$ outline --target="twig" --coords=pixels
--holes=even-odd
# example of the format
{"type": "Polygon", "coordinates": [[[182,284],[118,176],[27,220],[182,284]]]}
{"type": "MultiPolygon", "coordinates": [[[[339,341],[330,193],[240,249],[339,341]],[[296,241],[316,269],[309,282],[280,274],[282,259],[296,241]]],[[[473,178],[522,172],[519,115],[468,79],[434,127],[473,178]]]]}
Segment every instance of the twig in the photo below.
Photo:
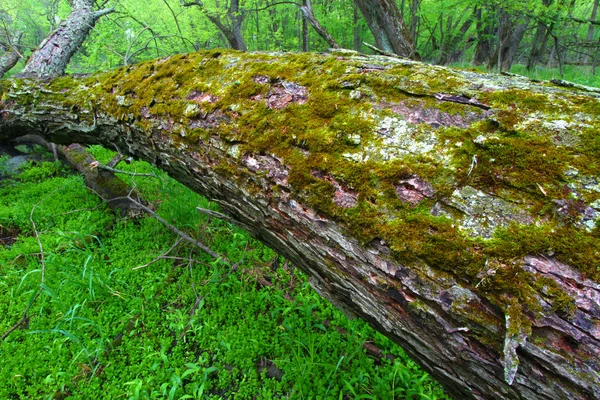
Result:
{"type": "Polygon", "coordinates": [[[469,177],[470,176],[475,166],[476,164],[477,166],[477,155],[475,155],[472,157],[472,161],[467,177],[469,177]]]}
{"type": "Polygon", "coordinates": [[[164,253],[157,257],[152,261],[146,264],[136,267],[135,267],[131,269],[136,270],[147,267],[152,264],[159,261],[159,260],[163,259],[180,244],[183,239],[183,238],[179,237],[173,245],[164,253]]]}
{"type": "Polygon", "coordinates": [[[125,171],[117,169],[108,166],[106,165],[98,164],[94,167],[116,173],[124,174],[132,176],[139,176],[159,178],[155,173],[138,173],[125,171]]]}
{"type": "Polygon", "coordinates": [[[364,45],[374,51],[378,53],[386,56],[395,58],[400,59],[402,59],[402,57],[401,57],[396,54],[380,49],[366,42],[363,42],[364,45]]]}
{"type": "Polygon", "coordinates": [[[135,204],[170,230],[178,235],[184,240],[199,248],[209,255],[214,259],[218,259],[220,258],[227,262],[227,259],[215,252],[207,246],[191,237],[184,232],[180,230],[156,214],[153,210],[131,197],[129,194],[126,198],[135,204]]]}

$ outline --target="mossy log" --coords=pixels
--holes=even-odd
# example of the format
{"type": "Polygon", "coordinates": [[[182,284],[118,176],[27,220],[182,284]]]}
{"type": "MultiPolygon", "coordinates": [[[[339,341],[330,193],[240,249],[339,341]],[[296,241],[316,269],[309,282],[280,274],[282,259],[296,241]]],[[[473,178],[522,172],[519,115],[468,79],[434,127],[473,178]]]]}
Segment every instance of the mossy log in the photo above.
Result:
{"type": "Polygon", "coordinates": [[[0,82],[0,144],[25,133],[39,134],[56,143],[98,143],[153,163],[187,186],[218,203],[224,213],[306,272],[315,288],[337,306],[364,319],[399,344],[457,399],[600,399],[600,203],[600,101],[596,92],[516,77],[493,76],[384,57],[367,57],[344,51],[327,54],[258,54],[229,51],[209,51],[150,61],[87,77],[62,77],[49,81],[12,79],[0,82]]]}

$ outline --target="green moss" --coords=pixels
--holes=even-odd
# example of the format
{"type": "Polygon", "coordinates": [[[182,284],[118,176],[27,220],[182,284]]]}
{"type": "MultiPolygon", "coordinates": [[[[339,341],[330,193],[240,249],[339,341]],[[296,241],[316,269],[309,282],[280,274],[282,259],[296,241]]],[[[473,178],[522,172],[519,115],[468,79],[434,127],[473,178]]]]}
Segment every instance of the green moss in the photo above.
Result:
{"type": "MultiPolygon", "coordinates": [[[[559,309],[568,309],[571,299],[549,282],[539,282],[536,276],[523,273],[519,265],[504,265],[495,260],[517,260],[529,254],[553,254],[595,280],[600,277],[598,229],[588,233],[556,215],[553,200],[565,198],[566,187],[570,182],[564,171],[571,167],[591,176],[600,174],[597,156],[600,152],[599,124],[592,119],[599,114],[600,102],[576,95],[547,95],[528,90],[514,89],[477,92],[477,100],[492,107],[491,116],[464,129],[453,127],[435,129],[427,124],[411,125],[413,135],[435,135],[438,143],[430,154],[409,154],[388,160],[375,157],[367,159],[367,149],[380,146],[382,138],[376,124],[385,116],[401,119],[391,106],[432,109],[452,116],[484,112],[469,105],[438,101],[433,95],[472,93],[472,82],[447,69],[376,61],[384,68],[373,72],[365,60],[308,54],[296,54],[275,58],[269,55],[217,50],[146,62],[82,80],[89,89],[84,98],[92,98],[99,113],[116,116],[144,129],[153,129],[177,145],[204,146],[200,151],[208,158],[214,158],[214,172],[246,186],[238,159],[229,159],[204,144],[210,136],[239,145],[239,154],[275,154],[289,170],[288,181],[297,199],[348,228],[364,244],[376,238],[386,240],[396,260],[409,265],[422,261],[474,288],[485,293],[499,308],[507,304],[506,294],[520,302],[524,313],[540,310],[535,292],[545,286],[559,309]],[[465,185],[516,204],[532,217],[532,225],[500,226],[490,240],[471,237],[448,216],[431,216],[431,208],[465,185]],[[537,120],[562,117],[570,107],[574,113],[589,114],[588,126],[577,130],[580,145],[575,148],[557,147],[551,133],[543,130],[537,120]],[[292,103],[277,111],[268,107],[264,99],[274,85],[280,85],[282,80],[304,86],[309,94],[306,104],[292,103]],[[400,199],[396,190],[399,182],[417,175],[431,184],[436,194],[415,206],[400,199]],[[333,203],[335,179],[357,195],[357,205],[344,209],[333,203]],[[159,130],[141,113],[143,108],[153,116],[172,121],[172,131],[159,130]],[[190,122],[210,119],[209,115],[221,121],[208,128],[189,129],[190,122]],[[486,261],[496,272],[482,280],[479,276],[486,261]],[[212,96],[204,103],[188,99],[193,92],[212,96]],[[269,78],[266,84],[257,83],[257,76],[269,78]],[[532,119],[536,128],[524,128],[532,119]],[[125,98],[120,105],[117,96],[125,98]]],[[[498,325],[496,318],[488,321],[474,309],[474,321],[498,325]]],[[[68,88],[70,78],[54,83],[53,91],[68,88]]],[[[588,193],[582,195],[587,202],[596,195],[588,193]]],[[[83,107],[79,95],[73,105],[83,107]]]]}

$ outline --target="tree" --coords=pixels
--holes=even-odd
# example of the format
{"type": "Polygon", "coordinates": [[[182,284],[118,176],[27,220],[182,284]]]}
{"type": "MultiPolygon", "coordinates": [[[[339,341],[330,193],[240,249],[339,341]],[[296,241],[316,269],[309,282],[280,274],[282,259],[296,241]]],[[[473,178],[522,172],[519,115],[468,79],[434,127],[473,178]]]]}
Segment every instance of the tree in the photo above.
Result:
{"type": "Polygon", "coordinates": [[[313,287],[339,307],[357,314],[401,346],[457,398],[482,399],[583,399],[600,397],[599,356],[600,207],[594,181],[600,174],[597,156],[599,93],[579,88],[535,84],[527,80],[483,75],[390,58],[354,56],[341,52],[330,55],[296,54],[273,56],[219,50],[178,56],[82,78],[63,77],[46,83],[34,80],[0,81],[0,142],[7,142],[27,132],[39,134],[56,143],[99,143],[154,163],[181,182],[217,202],[223,211],[258,238],[288,258],[309,275],[313,287]],[[405,78],[418,75],[419,82],[405,78]]]}
{"type": "Polygon", "coordinates": [[[363,14],[379,48],[387,52],[394,53],[407,58],[418,60],[420,57],[406,27],[403,17],[394,0],[355,0],[355,3],[363,14]]]}
{"type": "Polygon", "coordinates": [[[4,52],[0,57],[0,78],[4,77],[4,74],[14,67],[22,56],[21,51],[21,41],[23,34],[21,31],[13,32],[10,27],[11,17],[2,10],[0,10],[0,49],[4,52]]]}
{"type": "Polygon", "coordinates": [[[114,12],[114,8],[108,8],[96,11],[94,11],[94,0],[72,0],[72,10],[67,19],[60,23],[56,29],[44,39],[37,49],[33,52],[21,74],[23,76],[41,76],[48,78],[56,77],[64,74],[69,61],[82,44],[89,33],[100,17],[114,12]]]}
{"type": "Polygon", "coordinates": [[[242,34],[242,28],[246,13],[240,10],[240,0],[231,0],[226,15],[225,22],[222,18],[222,14],[218,11],[214,11],[207,8],[203,2],[199,0],[196,0],[192,2],[183,1],[181,4],[185,7],[189,7],[194,6],[199,7],[206,16],[219,30],[223,35],[231,48],[238,50],[247,50],[247,45],[242,34]]]}

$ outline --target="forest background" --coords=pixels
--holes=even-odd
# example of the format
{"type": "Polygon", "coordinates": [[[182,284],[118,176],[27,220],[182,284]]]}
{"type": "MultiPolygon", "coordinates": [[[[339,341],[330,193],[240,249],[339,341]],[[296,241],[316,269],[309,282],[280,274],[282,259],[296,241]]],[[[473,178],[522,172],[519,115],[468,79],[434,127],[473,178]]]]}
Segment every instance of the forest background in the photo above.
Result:
{"type": "MultiPolygon", "coordinates": [[[[97,6],[114,8],[115,12],[100,18],[83,46],[71,62],[68,72],[83,73],[109,69],[122,65],[183,52],[222,47],[264,51],[325,51],[333,45],[368,53],[374,51],[363,44],[380,44],[381,50],[394,50],[378,39],[387,27],[370,23],[361,12],[360,5],[374,14],[379,8],[388,13],[390,0],[362,0],[353,2],[349,0],[278,1],[266,0],[215,0],[201,1],[149,0],[142,3],[134,0],[100,1],[97,6]],[[311,27],[311,19],[321,27],[321,35],[311,27]]],[[[590,85],[599,84],[596,72],[600,59],[600,29],[598,19],[598,0],[549,0],[501,1],[463,0],[396,0],[404,40],[413,43],[417,52],[405,55],[435,64],[484,67],[525,74],[540,79],[559,77],[590,85]]],[[[6,50],[18,47],[22,65],[32,51],[70,12],[69,2],[62,0],[1,0],[0,4],[1,46],[6,50]]]]}

